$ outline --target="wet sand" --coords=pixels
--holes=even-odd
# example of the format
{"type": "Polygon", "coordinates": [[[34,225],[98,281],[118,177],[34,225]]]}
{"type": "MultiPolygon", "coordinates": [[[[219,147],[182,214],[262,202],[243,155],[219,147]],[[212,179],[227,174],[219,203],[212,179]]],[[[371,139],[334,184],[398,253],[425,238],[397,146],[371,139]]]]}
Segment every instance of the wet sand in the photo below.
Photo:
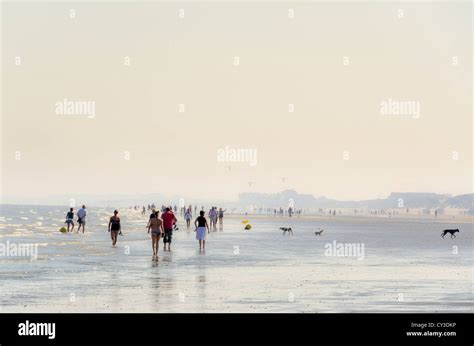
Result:
{"type": "Polygon", "coordinates": [[[0,242],[38,243],[38,259],[0,257],[0,312],[338,312],[473,312],[473,236],[472,221],[464,219],[419,219],[348,217],[286,217],[226,215],[224,229],[209,234],[206,254],[199,254],[194,232],[185,230],[185,222],[180,218],[180,230],[174,233],[172,252],[163,252],[160,243],[160,262],[152,262],[151,241],[145,229],[146,219],[137,212],[125,211],[121,213],[124,236],[119,238],[118,248],[112,248],[106,226],[112,210],[91,209],[85,234],[62,234],[57,230],[63,226],[65,210],[54,207],[3,206],[0,210],[0,242]],[[329,256],[326,250],[332,242],[364,245],[364,256],[329,256]],[[458,228],[462,231],[453,239],[440,237],[441,229],[458,228]],[[281,236],[280,226],[291,226],[294,230],[294,236],[281,236]],[[248,218],[254,227],[246,232],[241,222],[243,218],[248,218]],[[326,230],[321,237],[313,235],[319,226],[326,230]]]}

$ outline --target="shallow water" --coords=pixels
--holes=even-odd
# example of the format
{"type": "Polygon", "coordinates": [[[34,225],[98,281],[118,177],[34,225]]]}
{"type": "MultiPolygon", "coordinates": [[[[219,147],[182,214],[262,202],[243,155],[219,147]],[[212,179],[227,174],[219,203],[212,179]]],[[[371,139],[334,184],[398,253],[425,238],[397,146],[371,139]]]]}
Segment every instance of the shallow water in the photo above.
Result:
{"type": "Polygon", "coordinates": [[[454,219],[404,219],[333,217],[277,217],[247,216],[253,226],[249,232],[243,229],[242,216],[226,215],[223,231],[211,232],[208,238],[206,254],[199,254],[194,232],[185,230],[184,222],[180,219],[180,230],[174,233],[172,252],[163,252],[160,243],[160,262],[151,262],[151,241],[145,229],[147,218],[137,212],[121,211],[124,237],[119,237],[118,248],[112,248],[107,225],[112,210],[90,208],[85,234],[63,234],[58,231],[64,224],[66,208],[43,206],[0,206],[0,244],[38,243],[38,258],[20,257],[0,257],[0,311],[5,312],[473,312],[473,223],[454,219]],[[361,252],[332,257],[325,249],[334,243],[357,244],[361,252]],[[458,227],[461,231],[455,239],[439,237],[442,229],[458,227]],[[292,226],[294,236],[281,236],[280,226],[292,226]],[[314,234],[319,226],[325,230],[321,237],[314,234]]]}

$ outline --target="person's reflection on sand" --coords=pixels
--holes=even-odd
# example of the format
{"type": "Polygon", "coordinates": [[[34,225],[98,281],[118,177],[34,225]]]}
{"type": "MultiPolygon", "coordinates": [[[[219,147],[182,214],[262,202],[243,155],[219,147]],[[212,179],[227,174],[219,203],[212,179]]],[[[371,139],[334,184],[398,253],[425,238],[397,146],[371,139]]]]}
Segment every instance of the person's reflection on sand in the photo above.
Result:
{"type": "Polygon", "coordinates": [[[202,271],[200,274],[196,275],[195,280],[195,288],[197,295],[197,299],[196,299],[198,311],[203,312],[205,312],[208,308],[209,302],[207,298],[207,277],[205,271],[202,271]]]}
{"type": "Polygon", "coordinates": [[[115,298],[111,300],[111,301],[110,305],[114,307],[114,310],[118,311],[119,309],[123,307],[123,302],[121,298],[121,289],[122,285],[121,280],[117,272],[113,271],[114,272],[110,272],[110,277],[108,286],[111,287],[111,296],[115,298]]]}
{"type": "Polygon", "coordinates": [[[173,253],[171,252],[167,252],[166,255],[163,255],[162,260],[162,262],[169,263],[173,261],[173,253]]]}

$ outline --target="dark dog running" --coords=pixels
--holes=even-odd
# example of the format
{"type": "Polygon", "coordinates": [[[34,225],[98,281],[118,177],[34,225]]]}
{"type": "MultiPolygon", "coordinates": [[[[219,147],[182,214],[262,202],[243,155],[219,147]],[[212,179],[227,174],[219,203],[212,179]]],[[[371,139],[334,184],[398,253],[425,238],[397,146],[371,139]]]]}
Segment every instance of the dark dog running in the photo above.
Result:
{"type": "Polygon", "coordinates": [[[446,234],[450,233],[451,234],[451,238],[456,238],[455,233],[460,231],[458,230],[460,229],[447,229],[442,232],[441,236],[443,239],[446,235],[446,234]]]}
{"type": "Polygon", "coordinates": [[[317,231],[316,230],[315,235],[321,236],[324,230],[320,228],[319,229],[318,227],[319,231],[317,231]]]}
{"type": "Polygon", "coordinates": [[[285,235],[286,232],[289,232],[287,233],[293,235],[293,232],[291,227],[280,227],[280,231],[281,230],[283,231],[283,235],[285,235]]]}

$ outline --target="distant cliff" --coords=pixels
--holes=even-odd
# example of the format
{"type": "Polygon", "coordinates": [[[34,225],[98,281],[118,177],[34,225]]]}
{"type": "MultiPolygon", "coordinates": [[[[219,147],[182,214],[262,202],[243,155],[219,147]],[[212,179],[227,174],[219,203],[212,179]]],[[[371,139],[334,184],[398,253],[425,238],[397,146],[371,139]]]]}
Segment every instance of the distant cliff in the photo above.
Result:
{"type": "Polygon", "coordinates": [[[324,197],[315,197],[309,194],[300,194],[294,190],[286,190],[279,193],[268,194],[262,193],[243,193],[239,195],[238,205],[251,205],[272,208],[286,207],[292,202],[295,208],[311,209],[324,208],[359,208],[382,209],[402,207],[407,208],[424,208],[428,209],[435,208],[444,208],[448,207],[466,209],[473,209],[474,194],[465,194],[452,197],[445,194],[408,192],[404,193],[397,192],[391,193],[386,199],[376,199],[356,201],[341,201],[324,197]]]}

